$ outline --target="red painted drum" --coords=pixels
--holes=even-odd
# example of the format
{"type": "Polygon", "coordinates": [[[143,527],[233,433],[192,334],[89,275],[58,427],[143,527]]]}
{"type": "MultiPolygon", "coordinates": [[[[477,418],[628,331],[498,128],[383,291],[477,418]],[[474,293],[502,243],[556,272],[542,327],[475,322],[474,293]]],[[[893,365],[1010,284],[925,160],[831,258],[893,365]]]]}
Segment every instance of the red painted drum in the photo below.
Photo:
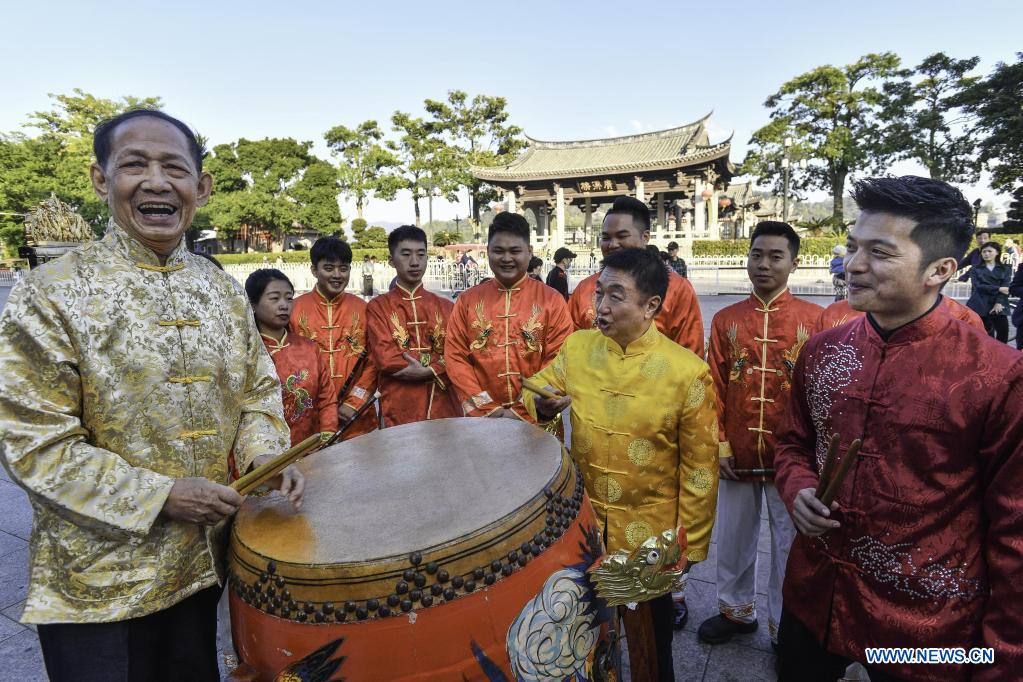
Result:
{"type": "Polygon", "coordinates": [[[299,464],[307,479],[303,509],[296,513],[280,495],[248,498],[238,513],[231,533],[230,600],[235,647],[242,661],[264,680],[346,679],[351,680],[609,680],[615,645],[610,637],[610,610],[597,598],[586,571],[603,553],[598,527],[576,467],[556,438],[529,424],[507,419],[458,418],[417,423],[376,431],[309,456],[299,464]]]}

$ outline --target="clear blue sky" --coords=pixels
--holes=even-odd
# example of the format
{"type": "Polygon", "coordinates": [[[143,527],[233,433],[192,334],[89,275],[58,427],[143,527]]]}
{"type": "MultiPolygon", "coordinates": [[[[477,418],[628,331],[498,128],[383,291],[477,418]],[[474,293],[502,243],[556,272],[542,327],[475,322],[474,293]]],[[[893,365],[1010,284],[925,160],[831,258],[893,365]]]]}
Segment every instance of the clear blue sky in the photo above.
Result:
{"type": "MultiPolygon", "coordinates": [[[[823,63],[846,64],[869,52],[893,50],[909,65],[938,50],[956,57],[979,56],[981,74],[1022,50],[1023,3],[1004,0],[971,1],[745,2],[526,2],[166,2],[46,2],[5,2],[1,10],[0,131],[14,130],[25,122],[27,113],[49,107],[47,93],[66,93],[77,87],[101,97],[159,95],[169,112],[185,119],[216,143],[247,137],[289,136],[322,144],[322,133],[335,124],[353,125],[372,117],[384,124],[396,108],[420,114],[423,98],[443,98],[450,88],[506,96],[513,122],[538,139],[582,139],[669,127],[693,120],[714,109],[711,131],[713,142],[735,132],[732,160],[741,160],[749,134],[767,120],[763,102],[783,81],[823,63]]],[[[412,217],[408,199],[390,205],[371,200],[366,217],[392,221],[412,217]]],[[[464,206],[438,210],[438,218],[466,212],[464,206]]],[[[993,194],[978,189],[966,193],[987,198],[993,194]]]]}

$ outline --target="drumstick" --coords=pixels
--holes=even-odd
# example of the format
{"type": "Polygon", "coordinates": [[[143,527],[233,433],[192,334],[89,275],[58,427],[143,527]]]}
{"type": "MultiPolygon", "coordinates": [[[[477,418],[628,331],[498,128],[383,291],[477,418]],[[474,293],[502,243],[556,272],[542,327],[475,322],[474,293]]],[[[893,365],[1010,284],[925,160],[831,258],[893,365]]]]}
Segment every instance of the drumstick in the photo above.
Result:
{"type": "Polygon", "coordinates": [[[323,447],[328,447],[333,445],[338,442],[348,428],[357,422],[363,415],[377,400],[375,393],[362,407],[358,409],[351,419],[347,422],[327,440],[323,447]]]}
{"type": "Polygon", "coordinates": [[[823,466],[817,487],[813,495],[820,499],[826,490],[830,481],[831,472],[833,468],[835,459],[839,448],[840,437],[837,433],[832,436],[825,461],[823,466]]]}
{"type": "Polygon", "coordinates": [[[253,469],[229,485],[244,496],[278,474],[286,467],[304,455],[317,445],[322,442],[319,434],[317,433],[295,445],[267,463],[253,469]]]}
{"type": "Polygon", "coordinates": [[[754,468],[750,469],[732,469],[733,473],[737,475],[762,476],[775,474],[775,469],[771,468],[754,468]]]}
{"type": "Polygon", "coordinates": [[[836,496],[848,471],[857,455],[862,444],[860,438],[853,441],[839,465],[838,469],[833,479],[829,484],[824,494],[820,499],[823,504],[829,507],[836,496]]]}
{"type": "Polygon", "coordinates": [[[545,388],[536,385],[527,380],[522,380],[522,387],[546,399],[555,400],[566,396],[556,394],[545,388]]]}

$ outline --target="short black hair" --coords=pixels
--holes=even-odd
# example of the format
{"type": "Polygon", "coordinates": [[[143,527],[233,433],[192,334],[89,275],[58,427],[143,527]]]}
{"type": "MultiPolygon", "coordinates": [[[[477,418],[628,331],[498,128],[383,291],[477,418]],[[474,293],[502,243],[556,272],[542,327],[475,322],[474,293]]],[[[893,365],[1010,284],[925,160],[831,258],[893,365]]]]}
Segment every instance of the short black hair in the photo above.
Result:
{"type": "Polygon", "coordinates": [[[780,236],[786,238],[789,246],[790,253],[793,259],[798,257],[800,246],[800,238],[791,225],[785,222],[777,221],[762,221],[757,224],[752,233],[750,239],[750,245],[751,249],[756,239],[761,236],[780,236]]]}
{"type": "Polygon", "coordinates": [[[981,228],[976,230],[975,235],[978,236],[981,234],[988,234],[989,236],[992,234],[990,228],[981,228]]]}
{"type": "Polygon", "coordinates": [[[389,253],[393,256],[398,246],[401,241],[415,241],[422,242],[424,246],[428,248],[427,234],[420,228],[413,225],[402,225],[392,230],[388,235],[388,247],[389,253]]]}
{"type": "Polygon", "coordinates": [[[522,215],[505,211],[503,211],[495,216],[488,230],[488,243],[499,233],[508,233],[521,237],[528,245],[530,242],[530,230],[528,222],[522,215]]]}
{"type": "Polygon", "coordinates": [[[679,246],[677,242],[676,241],[672,241],[668,243],[667,248],[668,251],[674,250],[678,250],[679,246]]]}
{"type": "Polygon", "coordinates": [[[912,220],[916,224],[909,235],[923,253],[921,268],[941,258],[961,259],[970,245],[974,232],[972,208],[959,190],[942,181],[915,176],[867,178],[854,182],[852,196],[861,211],[883,213],[912,220]]]}
{"type": "Polygon", "coordinates": [[[660,256],[659,252],[641,248],[627,248],[613,251],[604,260],[604,269],[617,270],[629,274],[633,279],[638,290],[648,297],[659,296],[663,305],[669,283],[669,275],[660,256]]]}
{"type": "Polygon", "coordinates": [[[291,281],[284,273],[277,269],[271,268],[264,268],[253,271],[247,278],[245,284],[245,290],[248,298],[252,306],[257,306],[268,285],[273,281],[278,280],[286,282],[294,292],[294,287],[291,281]]]}
{"type": "Polygon", "coordinates": [[[536,256],[532,256],[527,267],[527,271],[535,269],[543,266],[543,260],[536,256]]]}
{"type": "Polygon", "coordinates": [[[310,250],[311,263],[315,267],[323,260],[337,260],[344,264],[351,265],[353,258],[352,248],[344,241],[334,236],[326,236],[317,239],[310,250]]]}
{"type": "Polygon", "coordinates": [[[120,125],[132,119],[143,117],[155,118],[171,124],[183,133],[189,145],[189,151],[198,173],[202,172],[203,160],[207,153],[206,149],[198,134],[182,121],[163,112],[155,109],[140,108],[127,111],[99,123],[94,132],[93,149],[98,165],[104,167],[109,159],[113,134],[120,125]]]}
{"type": "Polygon", "coordinates": [[[633,197],[625,196],[621,196],[614,200],[611,208],[605,215],[605,221],[608,216],[615,215],[628,215],[632,217],[634,226],[638,226],[640,233],[651,230],[650,208],[644,203],[633,197]]]}
{"type": "Polygon", "coordinates": [[[1002,248],[1000,244],[996,242],[992,241],[988,241],[987,243],[979,247],[980,251],[981,250],[989,248],[993,248],[996,251],[998,256],[1000,256],[1002,252],[1002,248]]]}

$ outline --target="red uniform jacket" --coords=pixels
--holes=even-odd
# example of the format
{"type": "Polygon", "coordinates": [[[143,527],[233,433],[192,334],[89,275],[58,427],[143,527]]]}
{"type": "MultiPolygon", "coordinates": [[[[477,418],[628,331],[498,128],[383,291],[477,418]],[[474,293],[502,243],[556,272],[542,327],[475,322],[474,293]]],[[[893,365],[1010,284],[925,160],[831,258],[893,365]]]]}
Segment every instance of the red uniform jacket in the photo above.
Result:
{"type": "Polygon", "coordinates": [[[394,289],[371,300],[367,305],[369,343],[378,372],[381,411],[384,425],[391,426],[425,420],[462,416],[458,401],[448,384],[447,371],[443,356],[448,322],[453,306],[451,301],[427,291],[420,286],[410,293],[397,284],[394,289]],[[404,353],[414,356],[424,366],[433,370],[433,380],[426,382],[411,382],[393,378],[393,374],[409,366],[404,353]]]}
{"type": "MultiPolygon", "coordinates": [[[[705,340],[703,322],[698,299],[694,289],[689,281],[672,271],[669,275],[669,285],[662,307],[655,320],[658,330],[670,339],[690,350],[701,358],[705,358],[705,340]]],[[[598,272],[582,280],[575,288],[569,300],[569,309],[576,329],[590,329],[594,327],[595,311],[595,296],[596,282],[600,273],[598,272]]]]}
{"type": "MultiPolygon", "coordinates": [[[[852,309],[847,300],[839,300],[830,305],[822,311],[815,327],[814,333],[835,327],[863,316],[863,312],[852,309]]],[[[964,305],[947,296],[943,296],[937,312],[967,323],[974,327],[983,331],[984,327],[983,322],[977,314],[964,305]]]]}
{"type": "Polygon", "coordinates": [[[977,330],[935,311],[897,330],[885,341],[866,317],[813,336],[806,345],[794,372],[792,398],[778,441],[776,485],[790,512],[798,491],[816,486],[832,433],[839,433],[843,455],[853,439],[863,439],[862,449],[838,493],[839,510],[833,515],[843,526],[814,539],[798,534],[790,553],[784,587],[784,604],[833,652],[864,662],[864,647],[994,647],[995,666],[902,665],[882,666],[886,672],[911,680],[993,680],[1019,679],[1023,662],[1023,355],[977,330]]]}
{"type": "Polygon", "coordinates": [[[264,344],[273,361],[282,386],[282,396],[285,418],[291,432],[291,444],[295,445],[317,432],[334,433],[338,428],[337,405],[337,395],[330,377],[329,366],[321,359],[318,345],[311,340],[286,332],[280,342],[270,337],[262,335],[264,344]]]}
{"type": "MultiPolygon", "coordinates": [[[[363,352],[368,352],[366,344],[366,303],[356,296],[344,292],[330,301],[315,288],[295,299],[289,330],[294,333],[314,340],[319,346],[322,358],[327,362],[335,391],[340,392],[363,352]]],[[[342,402],[354,409],[360,409],[376,392],[376,370],[372,357],[368,356],[342,402]]],[[[358,421],[346,430],[344,440],[373,431],[377,425],[376,411],[370,407],[358,421]]]]}
{"type": "Polygon", "coordinates": [[[512,409],[524,420],[533,421],[520,401],[522,378],[534,375],[553,361],[565,339],[574,331],[565,301],[557,291],[538,281],[526,277],[507,290],[494,279],[471,288],[460,295],[455,304],[448,330],[445,358],[449,379],[453,383],[466,416],[485,416],[503,407],[512,409]]]}
{"type": "MultiPolygon", "coordinates": [[[[773,469],[777,429],[786,410],[796,361],[822,310],[820,306],[795,297],[786,290],[766,304],[753,294],[747,299],[727,307],[717,313],[712,322],[708,362],[716,388],[720,434],[720,453],[722,457],[734,456],[736,469],[773,469]]],[[[739,474],[740,479],[752,481],[772,480],[773,474],[739,474]]]]}

